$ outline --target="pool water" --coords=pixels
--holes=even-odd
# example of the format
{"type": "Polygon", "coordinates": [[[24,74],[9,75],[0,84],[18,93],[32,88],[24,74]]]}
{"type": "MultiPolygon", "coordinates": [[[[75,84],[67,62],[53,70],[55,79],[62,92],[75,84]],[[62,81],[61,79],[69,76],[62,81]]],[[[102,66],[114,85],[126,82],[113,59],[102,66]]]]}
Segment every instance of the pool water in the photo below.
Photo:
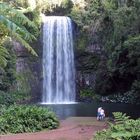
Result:
{"type": "Polygon", "coordinates": [[[102,107],[105,111],[105,113],[106,117],[110,117],[112,116],[112,112],[121,112],[125,113],[133,118],[137,118],[140,117],[140,110],[139,112],[140,106],[138,105],[134,105],[118,103],[111,103],[99,102],[96,102],[92,103],[82,103],[66,104],[57,104],[41,105],[46,107],[48,107],[53,111],[54,111],[59,119],[66,119],[68,117],[78,117],[76,116],[83,117],[85,116],[90,117],[94,117],[96,116],[98,107],[102,107]]]}

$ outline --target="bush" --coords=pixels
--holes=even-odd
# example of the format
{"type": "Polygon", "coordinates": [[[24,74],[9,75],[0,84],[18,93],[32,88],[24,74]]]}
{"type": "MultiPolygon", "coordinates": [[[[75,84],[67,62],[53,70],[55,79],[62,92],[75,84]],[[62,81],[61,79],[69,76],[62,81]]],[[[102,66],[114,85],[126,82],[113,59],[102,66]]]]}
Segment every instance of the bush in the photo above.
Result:
{"type": "Polygon", "coordinates": [[[131,119],[129,119],[129,117],[124,114],[123,114],[119,112],[115,112],[117,113],[113,113],[114,117],[115,117],[115,119],[114,123],[109,123],[109,128],[106,130],[100,131],[102,132],[97,132],[94,138],[94,140],[140,140],[140,129],[139,131],[140,125],[140,119],[135,120],[131,119]]]}
{"type": "Polygon", "coordinates": [[[136,104],[140,104],[140,100],[139,102],[140,96],[133,90],[131,90],[123,94],[120,93],[107,96],[104,96],[108,99],[106,100],[112,102],[117,103],[121,103],[136,104]]]}
{"type": "Polygon", "coordinates": [[[0,104],[3,105],[7,105],[14,104],[14,100],[12,96],[11,95],[11,94],[3,92],[5,91],[0,91],[0,104]]]}
{"type": "Polygon", "coordinates": [[[15,133],[32,132],[40,131],[44,129],[53,129],[58,127],[59,125],[58,119],[56,117],[54,113],[47,108],[43,107],[33,106],[27,106],[23,105],[19,106],[15,105],[11,105],[13,106],[6,107],[2,109],[1,110],[0,115],[0,134],[15,133]]]}
{"type": "Polygon", "coordinates": [[[92,98],[93,96],[93,91],[90,89],[84,89],[80,90],[80,97],[82,98],[86,98],[87,97],[92,98]]]}
{"type": "Polygon", "coordinates": [[[7,106],[11,105],[15,103],[19,103],[25,100],[31,99],[30,98],[29,94],[25,93],[21,91],[17,91],[9,92],[0,91],[0,105],[7,105],[7,106]]]}
{"type": "Polygon", "coordinates": [[[92,89],[87,89],[89,88],[85,89],[81,89],[80,92],[80,98],[83,99],[91,99],[91,100],[95,99],[99,100],[101,97],[101,96],[94,93],[96,92],[92,89]]]}

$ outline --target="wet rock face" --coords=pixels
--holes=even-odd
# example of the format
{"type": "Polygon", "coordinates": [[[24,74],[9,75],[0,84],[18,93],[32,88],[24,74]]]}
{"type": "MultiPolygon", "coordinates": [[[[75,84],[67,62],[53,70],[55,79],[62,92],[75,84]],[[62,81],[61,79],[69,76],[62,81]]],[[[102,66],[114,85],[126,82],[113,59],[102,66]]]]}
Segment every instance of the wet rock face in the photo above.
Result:
{"type": "Polygon", "coordinates": [[[101,49],[98,44],[93,44],[88,46],[87,45],[86,52],[93,53],[100,53],[101,51],[101,49]]]}
{"type": "Polygon", "coordinates": [[[26,69],[26,72],[28,68],[29,70],[27,62],[28,60],[28,58],[26,57],[18,57],[16,61],[16,71],[17,73],[24,72],[26,69]]]}
{"type": "Polygon", "coordinates": [[[91,51],[92,52],[86,52],[88,51],[78,52],[80,51],[76,52],[75,57],[76,73],[76,81],[77,87],[87,88],[86,87],[94,88],[96,76],[97,62],[98,64],[99,59],[97,55],[95,55],[95,53],[91,51]]]}
{"type": "Polygon", "coordinates": [[[14,41],[13,43],[15,52],[16,52],[17,57],[28,57],[28,53],[26,49],[19,43],[14,41]]]}
{"type": "Polygon", "coordinates": [[[83,40],[87,40],[86,35],[84,38],[80,39],[81,40],[77,42],[77,46],[79,46],[79,48],[76,48],[75,53],[75,58],[76,74],[76,81],[77,93],[77,97],[79,100],[80,91],[84,89],[94,89],[96,80],[97,71],[98,65],[100,61],[101,49],[98,43],[97,42],[95,43],[89,44],[87,41],[83,42],[83,40]],[[80,48],[81,44],[85,46],[84,47],[80,48]],[[86,44],[83,44],[84,43],[86,44]]]}
{"type": "Polygon", "coordinates": [[[16,42],[14,42],[14,49],[16,53],[17,58],[16,61],[16,70],[17,74],[21,73],[25,73],[28,69],[29,71],[28,58],[29,60],[29,55],[27,51],[20,43],[16,42]]]}
{"type": "Polygon", "coordinates": [[[16,53],[17,58],[16,61],[16,71],[19,78],[17,83],[18,89],[20,89],[25,90],[25,91],[30,93],[33,101],[39,101],[41,97],[42,81],[41,74],[42,69],[41,60],[41,56],[35,57],[29,53],[28,52],[20,43],[16,42],[14,42],[14,49],[16,53]]]}
{"type": "Polygon", "coordinates": [[[96,76],[96,73],[82,73],[81,71],[77,71],[76,79],[77,79],[76,83],[77,83],[79,87],[90,87],[94,88],[96,76]]]}

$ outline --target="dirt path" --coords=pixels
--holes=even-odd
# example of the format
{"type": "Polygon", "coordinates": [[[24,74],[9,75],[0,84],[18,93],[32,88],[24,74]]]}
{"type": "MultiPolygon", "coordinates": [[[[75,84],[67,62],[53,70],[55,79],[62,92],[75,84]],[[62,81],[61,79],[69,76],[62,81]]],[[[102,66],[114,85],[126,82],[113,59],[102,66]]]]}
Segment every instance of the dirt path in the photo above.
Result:
{"type": "Polygon", "coordinates": [[[49,131],[45,131],[33,133],[16,134],[14,135],[2,135],[0,136],[0,140],[91,140],[92,136],[94,135],[96,131],[101,130],[104,128],[106,128],[106,121],[102,122],[96,121],[96,118],[92,117],[71,117],[65,120],[60,123],[60,127],[58,129],[49,131]]]}

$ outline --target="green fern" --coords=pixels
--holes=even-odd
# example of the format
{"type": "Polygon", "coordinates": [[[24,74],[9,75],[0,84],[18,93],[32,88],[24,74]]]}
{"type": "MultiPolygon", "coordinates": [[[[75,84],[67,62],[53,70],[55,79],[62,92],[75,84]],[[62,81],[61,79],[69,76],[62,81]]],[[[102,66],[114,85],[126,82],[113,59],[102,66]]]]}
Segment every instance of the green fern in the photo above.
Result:
{"type": "Polygon", "coordinates": [[[6,48],[5,48],[1,46],[0,47],[0,65],[1,67],[5,67],[7,64],[7,59],[5,58],[7,58],[9,54],[6,48]]]}
{"type": "Polygon", "coordinates": [[[31,42],[36,39],[36,37],[38,34],[38,30],[34,23],[29,20],[24,14],[16,9],[13,8],[5,3],[1,2],[0,3],[0,23],[2,23],[5,27],[6,28],[7,28],[9,32],[9,36],[10,36],[18,41],[29,50],[32,54],[37,56],[36,52],[33,49],[29,44],[29,42],[31,42]],[[30,33],[28,29],[31,29],[32,31],[32,33],[30,33]]]}
{"type": "Polygon", "coordinates": [[[121,124],[126,121],[129,120],[130,117],[128,116],[126,116],[125,112],[124,114],[121,112],[114,112],[113,114],[115,118],[115,123],[117,124],[121,124]]]}
{"type": "Polygon", "coordinates": [[[140,119],[134,120],[129,118],[131,117],[127,116],[125,116],[127,115],[120,112],[115,112],[114,114],[113,112],[115,124],[114,123],[110,124],[109,128],[106,130],[100,131],[102,132],[97,132],[94,138],[94,140],[140,140],[140,119]]]}

